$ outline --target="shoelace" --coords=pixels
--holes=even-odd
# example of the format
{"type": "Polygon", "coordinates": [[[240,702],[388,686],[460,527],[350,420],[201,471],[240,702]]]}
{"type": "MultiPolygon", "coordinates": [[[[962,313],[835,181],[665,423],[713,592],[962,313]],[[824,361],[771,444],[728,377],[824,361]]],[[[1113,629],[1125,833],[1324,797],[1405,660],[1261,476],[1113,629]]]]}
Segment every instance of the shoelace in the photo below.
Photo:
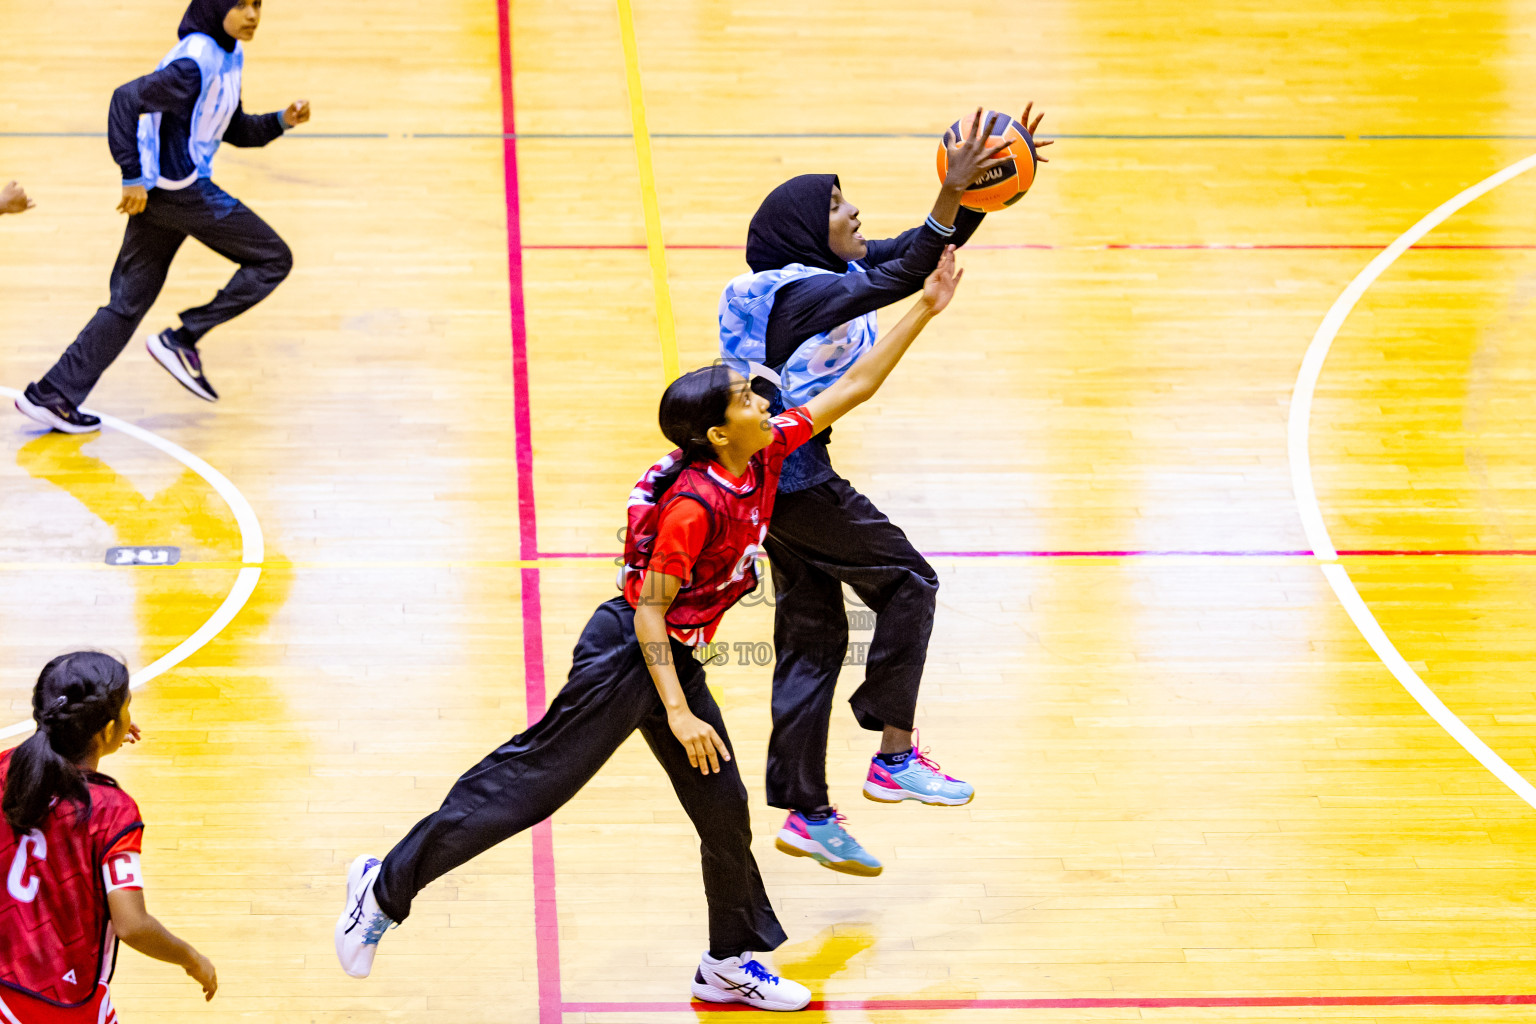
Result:
{"type": "Polygon", "coordinates": [[[383,934],[393,923],[383,912],[375,912],[367,924],[362,937],[362,943],[365,945],[378,944],[383,934]]]}
{"type": "Polygon", "coordinates": [[[803,812],[797,812],[804,821],[809,825],[821,824],[830,821],[841,827],[847,822],[848,818],[835,807],[833,807],[831,815],[827,818],[820,821],[813,820],[803,812]]]}
{"type": "MultiPolygon", "coordinates": [[[[853,849],[862,850],[862,846],[849,834],[844,826],[849,819],[835,807],[832,807],[832,816],[825,820],[835,823],[843,832],[844,836],[853,849]]],[[[834,837],[827,841],[836,845],[841,845],[842,839],[834,837]]],[[[819,824],[807,818],[806,822],[810,825],[819,824]]]]}
{"type": "Polygon", "coordinates": [[[760,962],[754,959],[747,961],[742,968],[751,976],[761,981],[772,984],[777,984],[781,978],[769,972],[760,962]]]}
{"type": "Polygon", "coordinates": [[[947,779],[950,778],[943,773],[939,764],[928,756],[929,750],[919,748],[920,738],[920,730],[913,729],[913,756],[921,766],[947,779]]]}

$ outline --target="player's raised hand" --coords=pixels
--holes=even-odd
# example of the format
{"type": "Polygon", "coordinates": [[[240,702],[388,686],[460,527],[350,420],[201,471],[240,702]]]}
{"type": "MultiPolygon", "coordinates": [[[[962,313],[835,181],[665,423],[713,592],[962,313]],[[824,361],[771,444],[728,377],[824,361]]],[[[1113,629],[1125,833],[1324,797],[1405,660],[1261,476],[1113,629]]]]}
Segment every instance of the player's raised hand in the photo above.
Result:
{"type": "Polygon", "coordinates": [[[147,204],[147,189],[141,185],[123,186],[120,202],[116,208],[118,212],[133,216],[143,211],[147,204]]]}
{"type": "Polygon", "coordinates": [[[290,128],[306,122],[310,119],[310,107],[308,99],[302,99],[293,102],[283,111],[282,116],[285,125],[290,128]]]}
{"type": "Polygon", "coordinates": [[[35,202],[28,197],[17,181],[13,180],[0,189],[0,214],[18,214],[35,206],[35,202]]]}
{"type": "Polygon", "coordinates": [[[932,315],[942,312],[948,305],[963,275],[963,269],[957,269],[955,257],[956,246],[947,245],[933,272],[925,279],[922,297],[932,315]]]}
{"type": "Polygon", "coordinates": [[[1040,162],[1048,162],[1048,159],[1039,153],[1040,148],[1054,144],[1054,140],[1041,141],[1036,138],[1038,126],[1045,115],[1043,111],[1036,114],[1032,124],[1030,118],[1034,103],[1030,100],[1019,120],[1019,124],[1025,127],[1028,136],[1035,150],[1036,159],[1040,162]]]}
{"type": "Polygon", "coordinates": [[[968,137],[961,140],[955,139],[952,131],[945,131],[944,143],[948,152],[944,189],[960,192],[974,184],[989,170],[1006,162],[1007,158],[997,156],[1007,150],[1010,144],[1007,140],[997,147],[988,147],[988,140],[1001,115],[995,113],[982,125],[984,110],[978,107],[970,125],[968,137]]]}

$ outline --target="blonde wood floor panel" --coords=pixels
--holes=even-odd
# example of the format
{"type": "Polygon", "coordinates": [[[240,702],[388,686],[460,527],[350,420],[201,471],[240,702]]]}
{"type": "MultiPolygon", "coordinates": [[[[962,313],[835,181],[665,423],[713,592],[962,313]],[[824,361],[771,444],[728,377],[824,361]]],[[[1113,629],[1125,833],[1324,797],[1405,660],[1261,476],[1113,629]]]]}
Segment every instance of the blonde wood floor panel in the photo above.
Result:
{"type": "Polygon", "coordinates": [[[1467,4],[1452,12],[1414,3],[1410,18],[1366,7],[1336,8],[1324,16],[1305,6],[1282,12],[1254,1],[1233,5],[1195,4],[1149,10],[1134,4],[1048,4],[939,9],[913,1],[881,6],[879,19],[846,12],[847,30],[825,25],[804,0],[768,8],[752,5],[726,11],[699,9],[692,25],[677,20],[692,4],[640,8],[636,26],[648,79],[653,130],[680,130],[684,124],[746,122],[767,131],[796,132],[839,101],[856,110],[861,131],[907,131],[913,113],[925,122],[947,124],[955,118],[954,97],[988,95],[1003,81],[1028,89],[1051,88],[1064,123],[1084,132],[1459,132],[1472,122],[1489,132],[1532,132],[1532,125],[1515,96],[1529,73],[1529,40],[1512,29],[1519,7],[1493,2],[1467,4]],[[784,95],[815,97],[821,102],[810,108],[781,101],[784,95]],[[902,74],[891,74],[888,61],[894,47],[902,48],[902,74]],[[1438,85],[1454,76],[1457,100],[1438,85]]]}
{"type": "MultiPolygon", "coordinates": [[[[416,136],[501,131],[494,4],[269,6],[246,84],[252,110],[308,95],[316,121],[262,152],[222,151],[219,181],[277,225],[299,257],[291,280],[207,346],[222,405],[201,407],[130,349],[92,400],[208,457],[252,500],[268,537],[268,565],[249,607],[211,646],[135,698],[150,741],[111,765],[145,807],[152,907],[219,962],[225,989],[209,1009],[174,971],[125,953],[116,990],[125,1018],[429,1022],[538,1019],[529,842],[518,838],[429,888],[364,985],[339,977],[327,941],[343,866],[357,851],[387,848],[473,760],[524,725],[521,583],[518,538],[500,141],[416,136]]],[[[881,879],[851,880],[775,853],[762,788],[768,670],[749,663],[712,668],[753,801],[759,860],[792,938],[774,962],[830,998],[1529,992],[1529,811],[1479,768],[1390,680],[1307,559],[934,560],[945,582],[921,713],[925,744],[983,794],[966,809],[879,808],[856,797],[871,740],[838,705],[828,756],[835,797],[889,867],[881,879]]],[[[1301,548],[1283,447],[1286,404],[1305,339],[1370,251],[1132,252],[1073,248],[1128,243],[1380,244],[1451,194],[1528,152],[1528,141],[1349,140],[1063,141],[1027,203],[989,221],[976,242],[1065,249],[967,251],[967,289],[874,404],[838,428],[837,464],[927,550],[1301,548]]],[[[972,102],[1040,101],[1056,131],[1082,133],[1532,133],[1525,8],[1480,1],[1454,11],[1060,4],[951,10],[854,4],[832,26],[802,6],[640,4],[636,14],[646,98],[655,132],[937,132],[972,102]]],[[[1323,378],[1312,438],[1324,511],[1341,547],[1527,546],[1528,255],[1433,251],[1405,256],[1345,326],[1323,378]]],[[[51,652],[82,639],[113,644],[141,665],[205,618],[234,577],[227,565],[124,574],[90,564],[117,538],[181,543],[187,559],[228,561],[239,549],[231,518],[200,481],[122,437],[38,440],[18,419],[0,429],[1,557],[0,595],[0,707],[22,714],[32,673],[51,652]],[[91,617],[65,613],[86,592],[91,617]]],[[[540,548],[611,553],[629,485],[665,445],[654,425],[660,362],[644,251],[524,252],[540,548]]],[[[555,822],[565,998],[677,1001],[704,928],[692,837],[647,752],[634,741],[555,822]]],[[[1525,682],[1533,581],[1514,559],[1351,560],[1363,594],[1411,662],[1513,765],[1536,771],[1525,682]]],[[[13,387],[36,375],[100,302],[121,229],[102,139],[0,137],[0,177],[24,179],[40,207],[0,223],[0,378],[13,387]]],[[[836,169],[875,235],[915,224],[933,198],[932,140],[658,139],[654,145],[664,234],[673,245],[739,245],[760,195],[790,173],[836,169]]],[[[1,2],[0,117],[7,131],[100,131],[107,95],[163,53],[180,5],[100,11],[101,44],[82,59],[73,15],[1,2]]],[[[626,133],[630,120],[613,6],[512,4],[519,131],[626,133]]],[[[628,139],[520,141],[523,240],[532,245],[641,245],[638,173],[628,139]]],[[[1517,1020],[1517,1006],[812,1012],[805,1020],[1517,1020]]],[[[558,687],[580,624],[612,590],[612,564],[593,558],[541,572],[546,678],[558,687]]],[[[668,253],[683,365],[711,359],[718,288],[743,267],[739,250],[668,253]]],[[[1530,186],[1517,182],[1466,209],[1428,241],[1521,245],[1530,186]]],[[[221,285],[229,266],[188,245],[147,328],[221,285]]],[[[721,639],[755,645],[771,639],[770,608],[733,611],[721,639]]],[[[696,1014],[569,1014],[566,1021],[698,1019],[696,1014]]]]}

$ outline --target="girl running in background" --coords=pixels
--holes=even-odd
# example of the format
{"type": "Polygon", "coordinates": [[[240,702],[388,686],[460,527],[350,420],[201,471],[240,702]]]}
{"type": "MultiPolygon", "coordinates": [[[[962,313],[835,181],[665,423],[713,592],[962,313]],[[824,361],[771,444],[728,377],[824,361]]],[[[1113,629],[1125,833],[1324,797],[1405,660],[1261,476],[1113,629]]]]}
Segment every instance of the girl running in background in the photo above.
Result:
{"type": "MultiPolygon", "coordinates": [[[[937,576],[900,530],[832,468],[825,431],[785,461],[775,519],[765,542],[776,594],[772,730],[767,759],[767,803],[790,812],[776,844],[780,850],[852,875],[878,875],[883,867],[846,830],[830,799],[825,773],[830,709],[849,638],[842,586],[849,585],[877,617],[862,684],[849,699],[859,725],[882,734],[864,785],[865,796],[884,803],[912,799],[931,804],[960,805],[973,798],[973,786],[943,774],[915,745],[915,708],[936,604],[937,576]]],[[[745,256],[752,271],[729,282],[721,298],[719,317],[723,362],[742,374],[757,363],[779,372],[780,388],[772,409],[805,404],[865,358],[877,334],[875,311],[916,291],[948,246],[964,245],[985,215],[959,206],[964,190],[1001,161],[987,144],[978,109],[967,140],[944,139],[950,150],[947,176],[926,223],[893,239],[867,242],[859,232],[859,211],[842,195],[837,175],[808,173],[791,179],[770,192],[750,222],[745,256]]],[[[1029,123],[1031,104],[1020,119],[1032,136],[1044,114],[1029,123]]]]}
{"type": "Polygon", "coordinates": [[[104,653],[84,651],[58,656],[43,668],[32,696],[36,733],[16,748],[0,753],[0,782],[6,826],[0,828],[0,871],[5,871],[6,887],[0,894],[0,1019],[11,1024],[107,1024],[116,1020],[108,991],[119,939],[148,956],[182,966],[211,1000],[218,986],[214,967],[207,959],[146,912],[140,863],[142,822],[136,803],[109,777],[97,771],[100,760],[141,736],[129,713],[129,672],[123,663],[104,653]]]}
{"type": "Polygon", "coordinates": [[[725,611],[756,587],[755,556],[772,517],[783,460],[812,436],[872,396],[927,322],[947,305],[959,280],[951,250],[926,279],[922,297],[895,328],[837,383],[806,404],[769,419],[768,403],[739,375],[718,364],[685,374],[668,387],[659,406],[662,432],[680,448],[646,472],[630,497],[623,594],[598,606],[577,643],[568,680],[540,720],[496,750],[456,782],[438,810],[425,818],[382,860],[360,855],[349,870],[346,904],[334,930],[337,954],[348,975],[366,977],[383,931],[409,914],[412,900],[428,883],[555,812],[578,792],[633,732],[640,729],[700,836],[711,942],[691,981],[694,998],[718,1003],[737,1002],[767,1010],[799,1010],[811,999],[806,987],[768,972],[752,955],[778,947],[785,939],[752,856],[749,807],[721,714],[691,648],[710,641],[725,611]]]}
{"type": "Polygon", "coordinates": [[[270,294],[287,275],[293,260],[287,245],[258,215],[210,181],[212,160],[222,140],[239,147],[262,147],[310,117],[308,101],[299,100],[280,112],[252,116],[244,112],[240,94],[245,41],[252,40],[260,19],[262,0],[192,0],[177,30],[181,41],[166,54],[155,72],[121,86],[112,95],[108,126],[109,147],[124,176],[119,209],[130,218],[110,282],[111,297],[41,380],[29,383],[15,407],[32,419],[65,433],[84,433],[99,429],[99,418],[79,411],[79,406],[124,347],[159,294],[175,254],[188,235],[241,266],[227,284],[208,304],[181,312],[181,326],[148,338],[149,353],[186,389],[210,403],[219,397],[204,375],[196,343],[213,328],[241,314],[270,294]]]}

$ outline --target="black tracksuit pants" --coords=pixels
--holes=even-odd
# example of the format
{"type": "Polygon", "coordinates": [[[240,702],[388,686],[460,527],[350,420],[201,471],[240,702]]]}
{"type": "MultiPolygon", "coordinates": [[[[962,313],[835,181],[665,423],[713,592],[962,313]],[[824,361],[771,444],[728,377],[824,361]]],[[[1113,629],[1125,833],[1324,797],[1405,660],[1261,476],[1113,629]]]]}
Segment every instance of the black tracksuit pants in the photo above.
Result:
{"type": "Polygon", "coordinates": [[[192,237],[240,266],[228,283],[208,304],[181,312],[181,325],[193,341],[260,302],[284,280],[292,266],[292,253],[276,232],[251,210],[207,179],[201,179],[181,190],[150,189],[144,211],[128,218],[124,239],[110,278],[110,303],[100,308],[38,385],[46,397],[61,396],[78,407],[126,345],[164,286],[170,265],[185,238],[192,237]]]}
{"type": "Polygon", "coordinates": [[[849,628],[841,584],[847,583],[876,617],[864,667],[865,680],[849,698],[857,721],[866,730],[911,729],[936,605],[938,577],[901,530],[840,476],[804,490],[778,493],[765,546],[770,559],[776,596],[775,632],[776,662],[772,692],[772,730],[767,759],[767,799],[770,806],[807,812],[830,804],[825,772],[829,722],[836,684],[847,650],[849,628]]]}
{"type": "MultiPolygon", "coordinates": [[[[640,729],[700,836],[704,885],[708,904],[710,949],[720,956],[775,949],[786,937],[770,904],[752,853],[748,800],[735,760],[720,763],[721,772],[705,775],[689,764],[687,754],[668,727],[665,711],[643,660],[633,627],[634,612],[621,596],[599,605],[577,642],[568,679],[541,720],[497,749],[456,781],[438,810],[422,820],[385,857],[373,892],[382,911],[396,922],[406,919],[414,896],[429,883],[495,845],[545,819],[572,798],[636,729],[640,729]]],[[[705,672],[685,645],[672,641],[672,655],[690,710],[730,743],[721,713],[705,682],[705,672]]]]}

